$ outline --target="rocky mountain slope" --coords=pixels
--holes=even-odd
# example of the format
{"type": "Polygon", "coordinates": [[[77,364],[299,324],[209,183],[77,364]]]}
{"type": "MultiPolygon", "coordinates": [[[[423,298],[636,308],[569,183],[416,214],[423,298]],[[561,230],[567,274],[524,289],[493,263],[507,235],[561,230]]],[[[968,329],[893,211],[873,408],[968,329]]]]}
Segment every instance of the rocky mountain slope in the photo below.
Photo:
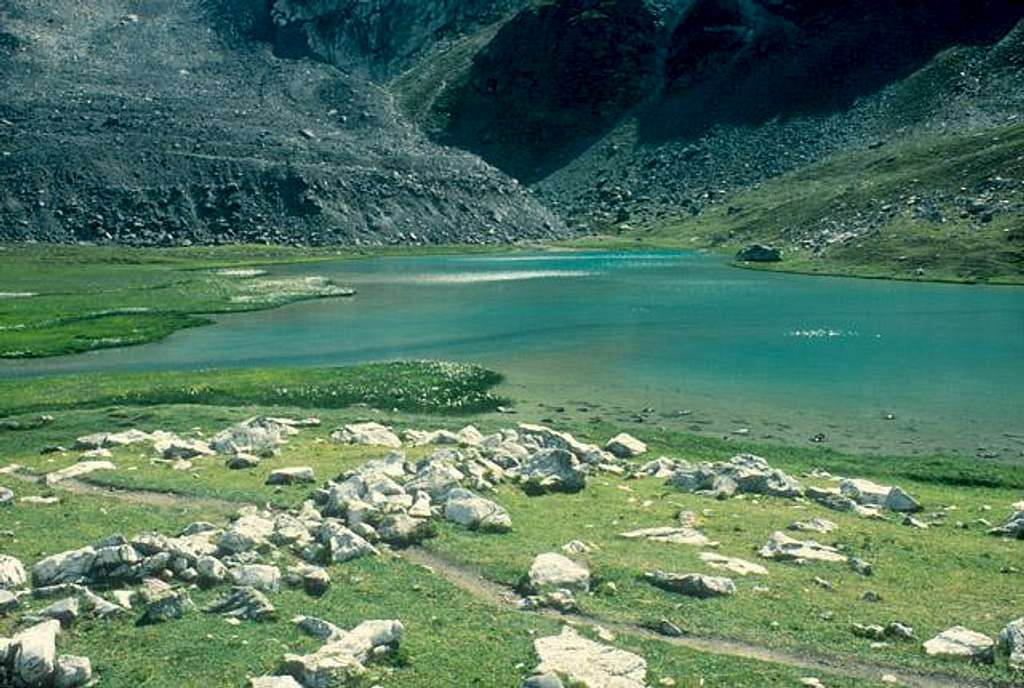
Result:
{"type": "Polygon", "coordinates": [[[6,235],[141,241],[201,241],[398,242],[491,241],[564,236],[566,232],[626,232],[697,216],[767,181],[850,152],[1013,125],[1024,108],[1024,6],[1015,0],[831,3],[794,0],[318,0],[120,2],[98,9],[52,0],[18,3],[0,13],[0,64],[14,76],[3,89],[0,221],[6,235]],[[58,45],[88,46],[74,55],[58,45]]]}
{"type": "Polygon", "coordinates": [[[79,2],[14,0],[0,7],[0,184],[0,237],[60,241],[112,241],[139,244],[262,242],[325,244],[497,242],[564,235],[564,225],[514,181],[473,155],[431,143],[398,113],[388,92],[361,75],[346,73],[319,60],[300,57],[304,47],[286,30],[275,30],[269,4],[220,0],[79,2]]]}

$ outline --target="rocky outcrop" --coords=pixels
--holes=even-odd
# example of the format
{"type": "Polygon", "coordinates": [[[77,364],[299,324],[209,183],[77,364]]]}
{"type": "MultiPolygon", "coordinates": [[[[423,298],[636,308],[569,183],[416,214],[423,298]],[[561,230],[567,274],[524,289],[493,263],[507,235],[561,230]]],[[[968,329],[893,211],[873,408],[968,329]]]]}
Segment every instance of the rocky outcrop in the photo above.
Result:
{"type": "Polygon", "coordinates": [[[795,497],[803,495],[803,489],[797,480],[770,466],[763,458],[747,454],[737,456],[726,462],[693,464],[683,461],[675,462],[673,471],[666,483],[684,492],[703,492],[710,493],[720,498],[727,498],[737,494],[757,494],[781,497],[795,497]]]}

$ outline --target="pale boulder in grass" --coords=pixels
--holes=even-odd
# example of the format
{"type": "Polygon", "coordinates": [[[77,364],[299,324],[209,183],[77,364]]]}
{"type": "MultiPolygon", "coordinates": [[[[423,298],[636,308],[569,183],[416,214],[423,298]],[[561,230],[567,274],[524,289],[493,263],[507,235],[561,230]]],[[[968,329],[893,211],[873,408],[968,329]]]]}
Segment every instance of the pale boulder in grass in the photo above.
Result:
{"type": "Polygon", "coordinates": [[[699,558],[710,567],[715,569],[726,570],[741,576],[756,575],[769,575],[768,571],[764,566],[738,558],[730,557],[712,552],[701,552],[699,558]]]}
{"type": "Polygon", "coordinates": [[[402,444],[400,439],[391,428],[374,422],[347,424],[331,434],[331,439],[339,443],[394,448],[400,448],[402,444]]]}
{"type": "Polygon", "coordinates": [[[647,452],[647,445],[638,439],[626,433],[621,433],[609,440],[605,446],[605,450],[619,458],[625,459],[637,457],[647,452]]]}
{"type": "Polygon", "coordinates": [[[90,660],[85,657],[70,655],[61,655],[57,658],[53,684],[54,688],[76,688],[88,684],[92,679],[92,669],[90,660]]]}
{"type": "Polygon", "coordinates": [[[961,657],[990,664],[994,659],[994,650],[995,642],[986,635],[972,631],[962,626],[955,626],[924,643],[924,649],[929,656],[961,657]]]}
{"type": "Polygon", "coordinates": [[[1008,624],[1001,632],[999,636],[999,643],[1009,656],[1010,667],[1018,671],[1024,672],[1024,616],[1008,624]]]}
{"type": "Polygon", "coordinates": [[[278,469],[271,472],[266,482],[267,485],[289,485],[315,482],[315,474],[313,468],[304,466],[300,467],[290,467],[278,469]]]}
{"type": "Polygon", "coordinates": [[[404,626],[398,620],[373,620],[364,622],[352,630],[331,636],[326,644],[313,654],[303,656],[290,654],[285,656],[282,668],[283,673],[290,675],[307,688],[333,688],[347,685],[351,681],[366,673],[365,663],[372,657],[397,647],[404,636],[404,626]]]}
{"type": "Polygon", "coordinates": [[[101,460],[99,461],[82,461],[62,469],[46,474],[44,478],[45,485],[53,485],[59,483],[65,480],[77,478],[98,471],[109,471],[116,470],[116,465],[109,461],[101,460]]]}
{"type": "Polygon", "coordinates": [[[0,554],[0,590],[12,590],[24,586],[27,581],[27,574],[20,560],[12,556],[0,554]]]}
{"type": "Polygon", "coordinates": [[[235,586],[251,587],[264,592],[276,592],[280,589],[281,575],[280,570],[275,566],[259,564],[247,564],[230,569],[230,574],[235,586]]]}
{"type": "Polygon", "coordinates": [[[734,582],[726,577],[706,576],[694,573],[684,574],[669,573],[661,571],[655,571],[644,574],[645,579],[653,585],[664,590],[702,599],[734,595],[737,591],[734,582]]]}
{"type": "Polygon", "coordinates": [[[558,589],[566,589],[585,592],[589,590],[590,580],[590,571],[585,567],[560,554],[548,552],[538,555],[533,561],[529,571],[528,577],[530,588],[536,592],[558,589]]]}
{"type": "Polygon", "coordinates": [[[292,676],[264,676],[250,679],[249,688],[304,688],[292,676]]]}
{"type": "Polygon", "coordinates": [[[470,529],[488,532],[509,532],[512,527],[511,517],[503,507],[492,501],[478,496],[468,490],[459,488],[451,491],[445,505],[445,518],[470,529]]]}
{"type": "Polygon", "coordinates": [[[52,682],[57,663],[56,650],[56,638],[60,631],[60,623],[55,620],[49,620],[29,628],[14,636],[13,643],[21,649],[14,655],[13,668],[14,685],[33,686],[44,686],[52,682]]]}
{"type": "Polygon", "coordinates": [[[540,675],[549,674],[566,677],[570,685],[577,685],[607,688],[646,688],[647,662],[638,655],[584,638],[568,627],[564,627],[560,635],[538,638],[533,643],[540,662],[534,672],[540,675]]]}
{"type": "Polygon", "coordinates": [[[838,563],[847,562],[847,557],[834,548],[814,541],[801,541],[790,537],[779,530],[773,534],[768,543],[759,550],[759,555],[764,558],[780,561],[796,561],[811,560],[838,563]]]}

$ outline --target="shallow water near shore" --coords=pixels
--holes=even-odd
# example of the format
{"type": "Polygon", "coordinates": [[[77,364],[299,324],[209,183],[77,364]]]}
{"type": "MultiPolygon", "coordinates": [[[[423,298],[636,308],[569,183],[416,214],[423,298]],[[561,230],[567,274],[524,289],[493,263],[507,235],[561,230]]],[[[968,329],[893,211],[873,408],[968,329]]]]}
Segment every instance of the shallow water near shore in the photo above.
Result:
{"type": "Polygon", "coordinates": [[[802,444],[823,434],[823,444],[846,450],[913,455],[947,451],[989,459],[1024,460],[1024,289],[809,277],[733,269],[716,256],[695,252],[618,253],[574,252],[480,256],[395,257],[270,267],[277,276],[323,275],[360,290],[355,298],[308,302],[268,311],[219,317],[216,326],[182,331],[151,345],[51,359],[0,363],[0,375],[122,370],[191,369],[204,367],[337,364],[405,358],[442,358],[479,362],[508,375],[503,391],[517,400],[522,418],[596,417],[627,422],[633,420],[708,433],[802,444]]]}

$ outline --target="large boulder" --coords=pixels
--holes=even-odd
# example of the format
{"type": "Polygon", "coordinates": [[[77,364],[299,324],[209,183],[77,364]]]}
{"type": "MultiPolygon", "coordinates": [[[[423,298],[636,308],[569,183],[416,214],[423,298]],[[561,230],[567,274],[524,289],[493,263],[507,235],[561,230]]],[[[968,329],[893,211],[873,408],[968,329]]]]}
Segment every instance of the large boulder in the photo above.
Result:
{"type": "Polygon", "coordinates": [[[730,596],[736,594],[736,588],[734,583],[730,578],[724,577],[706,576],[694,573],[686,574],[669,573],[662,571],[655,571],[644,574],[645,579],[653,585],[664,590],[702,599],[724,596],[730,596]]]}
{"type": "Polygon", "coordinates": [[[538,449],[563,449],[569,452],[579,461],[585,464],[609,463],[614,459],[613,455],[597,446],[580,441],[570,434],[542,426],[523,423],[518,426],[520,440],[524,446],[532,446],[538,449]]]}
{"type": "Polygon", "coordinates": [[[227,595],[215,601],[203,609],[204,612],[221,614],[229,618],[244,619],[261,622],[272,618],[275,612],[275,608],[263,592],[252,587],[236,586],[227,595]]]}
{"type": "Polygon", "coordinates": [[[1003,524],[990,530],[989,533],[994,535],[1010,537],[1020,539],[1024,539],[1024,510],[1020,510],[1011,515],[1003,524]]]}
{"type": "Polygon", "coordinates": [[[893,511],[909,513],[918,511],[922,508],[914,498],[897,486],[880,485],[864,479],[846,479],[841,481],[839,487],[841,495],[853,500],[858,504],[889,509],[893,511]]]}
{"type": "Polygon", "coordinates": [[[1009,662],[1011,667],[1018,671],[1024,671],[1024,616],[1010,623],[1000,632],[999,639],[1000,644],[1009,656],[1009,662]]]}
{"type": "Polygon", "coordinates": [[[744,262],[778,262],[782,260],[782,252],[779,248],[767,246],[760,244],[751,244],[739,250],[736,255],[736,260],[744,262]]]}
{"type": "Polygon", "coordinates": [[[339,522],[333,520],[324,522],[318,532],[318,538],[322,544],[326,546],[329,561],[336,564],[344,563],[363,556],[376,555],[379,551],[365,539],[339,522]]]}
{"type": "Polygon", "coordinates": [[[729,497],[737,493],[759,494],[787,498],[793,498],[803,495],[803,489],[799,482],[779,469],[772,468],[764,458],[749,454],[743,454],[734,457],[727,462],[692,464],[679,461],[666,483],[685,492],[709,491],[720,497],[729,497]]]}
{"type": "Polygon", "coordinates": [[[553,492],[575,493],[581,491],[585,486],[585,473],[581,465],[574,455],[566,449],[543,449],[535,453],[521,468],[520,475],[528,492],[534,493],[553,492]]]}
{"type": "Polygon", "coordinates": [[[994,650],[995,642],[989,637],[960,626],[955,626],[924,643],[924,649],[929,656],[938,656],[966,658],[983,663],[992,663],[994,659],[994,650]]]}
{"type": "Polygon", "coordinates": [[[257,513],[244,513],[232,523],[220,537],[219,543],[220,549],[229,554],[238,554],[267,547],[269,538],[273,535],[275,527],[274,521],[257,513]]]}
{"type": "Polygon", "coordinates": [[[267,485],[290,485],[304,483],[311,483],[315,482],[315,476],[313,468],[309,467],[287,467],[272,471],[266,482],[267,485]]]}
{"type": "Polygon", "coordinates": [[[404,634],[404,628],[401,622],[395,620],[365,621],[350,631],[331,636],[327,643],[311,655],[286,655],[282,667],[282,673],[292,676],[307,688],[334,688],[346,685],[366,673],[365,663],[370,659],[398,647],[404,634]]]}
{"type": "Polygon", "coordinates": [[[70,655],[61,655],[57,657],[53,683],[53,688],[76,688],[90,684],[92,680],[92,668],[90,660],[85,657],[70,655]]]}
{"type": "Polygon", "coordinates": [[[149,603],[141,616],[135,624],[139,626],[152,625],[180,619],[195,606],[185,590],[178,590],[164,593],[149,603]]]}
{"type": "Polygon", "coordinates": [[[530,590],[537,593],[553,590],[562,589],[573,590],[585,592],[589,590],[590,582],[590,573],[587,568],[560,554],[548,552],[538,555],[532,563],[528,575],[528,582],[530,590]]]}
{"type": "Polygon", "coordinates": [[[791,538],[781,531],[776,531],[769,540],[759,551],[761,557],[778,561],[805,561],[809,560],[840,563],[847,561],[847,557],[834,548],[814,541],[802,541],[791,538]]]}
{"type": "Polygon", "coordinates": [[[27,581],[27,574],[20,560],[12,556],[0,554],[0,590],[12,590],[24,586],[27,581]]]}
{"type": "Polygon", "coordinates": [[[334,431],[331,435],[331,439],[339,443],[396,448],[400,448],[402,444],[400,439],[391,428],[374,422],[347,424],[342,428],[334,431]]]}
{"type": "Polygon", "coordinates": [[[293,424],[282,419],[254,417],[228,427],[215,435],[208,444],[218,453],[231,455],[248,454],[259,456],[268,456],[276,452],[279,446],[285,442],[284,438],[298,433],[293,424]]]}
{"type": "Polygon", "coordinates": [[[265,676],[250,679],[249,688],[304,688],[292,676],[265,676]]]}
{"type": "Polygon", "coordinates": [[[560,635],[537,638],[533,643],[540,662],[534,671],[539,675],[552,674],[565,678],[572,685],[590,686],[596,688],[645,688],[647,668],[645,659],[637,655],[581,637],[572,628],[564,627],[560,635]]]}
{"type": "Polygon", "coordinates": [[[621,433],[610,439],[604,449],[619,458],[627,459],[637,457],[647,452],[647,444],[626,433],[621,433]]]}
{"type": "Polygon", "coordinates": [[[487,532],[508,532],[512,527],[511,517],[503,507],[492,501],[478,496],[468,490],[459,488],[451,491],[445,504],[445,517],[449,520],[474,530],[479,530],[487,532]]]}
{"type": "Polygon", "coordinates": [[[14,654],[12,672],[15,686],[24,686],[28,687],[47,686],[52,682],[57,667],[56,638],[60,631],[60,623],[56,620],[48,620],[24,630],[13,637],[13,644],[17,649],[14,654]]]}
{"type": "Polygon", "coordinates": [[[265,592],[276,592],[280,589],[281,573],[277,566],[259,564],[246,564],[230,569],[230,575],[235,586],[250,587],[265,592]]]}
{"type": "Polygon", "coordinates": [[[90,546],[75,550],[67,551],[47,557],[37,562],[32,568],[32,579],[34,587],[44,587],[66,583],[80,583],[87,582],[96,556],[96,550],[90,546]]]}

